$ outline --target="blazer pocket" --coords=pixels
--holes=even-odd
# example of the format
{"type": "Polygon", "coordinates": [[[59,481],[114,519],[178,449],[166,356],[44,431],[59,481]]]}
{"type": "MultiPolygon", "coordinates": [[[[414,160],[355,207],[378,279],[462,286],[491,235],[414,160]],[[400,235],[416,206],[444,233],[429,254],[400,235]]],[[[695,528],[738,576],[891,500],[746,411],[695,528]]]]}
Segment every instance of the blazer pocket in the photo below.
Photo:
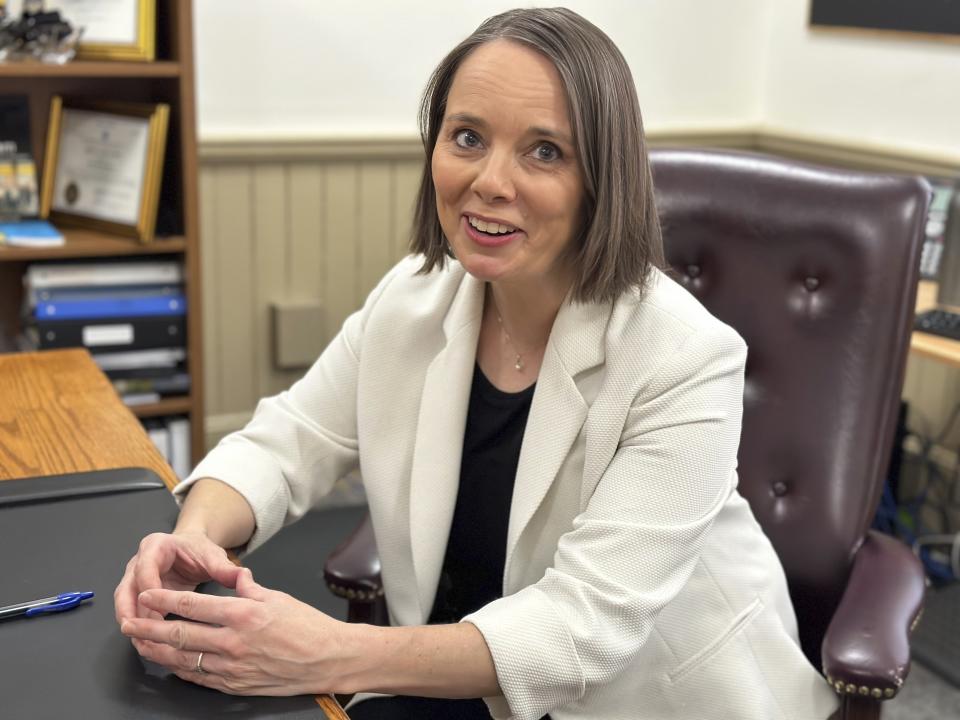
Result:
{"type": "Polygon", "coordinates": [[[718,653],[732,640],[737,637],[764,608],[761,599],[758,597],[738,613],[727,628],[716,638],[702,649],[676,667],[667,677],[671,684],[679,683],[689,674],[708,661],[718,653]]]}

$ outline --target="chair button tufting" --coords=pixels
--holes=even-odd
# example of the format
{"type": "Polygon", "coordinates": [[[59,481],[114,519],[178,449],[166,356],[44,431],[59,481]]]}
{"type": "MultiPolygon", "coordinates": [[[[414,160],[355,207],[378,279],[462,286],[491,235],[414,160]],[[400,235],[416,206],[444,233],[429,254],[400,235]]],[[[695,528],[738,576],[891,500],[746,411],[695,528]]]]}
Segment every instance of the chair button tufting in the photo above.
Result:
{"type": "Polygon", "coordinates": [[[787,492],[787,484],[782,481],[778,481],[772,484],[772,488],[774,495],[778,497],[783,497],[787,492]]]}
{"type": "Polygon", "coordinates": [[[810,276],[812,277],[807,277],[804,281],[804,286],[808,291],[812,292],[818,289],[820,284],[820,280],[818,278],[810,276]]]}
{"type": "Polygon", "coordinates": [[[686,272],[687,276],[691,279],[695,279],[700,276],[701,272],[700,266],[695,264],[691,264],[686,267],[686,272]]]}

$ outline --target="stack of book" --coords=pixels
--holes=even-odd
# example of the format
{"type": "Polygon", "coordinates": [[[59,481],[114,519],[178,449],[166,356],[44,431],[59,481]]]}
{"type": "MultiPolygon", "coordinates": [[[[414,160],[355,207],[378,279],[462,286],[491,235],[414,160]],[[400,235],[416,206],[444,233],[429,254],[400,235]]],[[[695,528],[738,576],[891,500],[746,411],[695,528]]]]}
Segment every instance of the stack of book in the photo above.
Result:
{"type": "Polygon", "coordinates": [[[183,283],[183,269],[180,261],[113,262],[36,264],[29,266],[25,275],[24,334],[21,345],[24,349],[37,350],[71,347],[86,347],[128,405],[156,402],[163,396],[182,395],[189,392],[190,378],[186,370],[186,300],[183,283]]]}

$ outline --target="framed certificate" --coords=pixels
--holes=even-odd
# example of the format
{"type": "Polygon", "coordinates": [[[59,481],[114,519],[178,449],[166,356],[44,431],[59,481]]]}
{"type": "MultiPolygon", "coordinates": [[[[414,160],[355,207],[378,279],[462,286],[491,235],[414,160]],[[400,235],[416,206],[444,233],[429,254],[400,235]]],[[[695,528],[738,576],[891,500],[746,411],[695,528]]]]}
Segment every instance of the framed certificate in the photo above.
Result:
{"type": "Polygon", "coordinates": [[[51,102],[41,199],[41,216],[62,224],[86,227],[136,238],[145,243],[153,241],[169,114],[169,107],[164,104],[104,103],[65,103],[61,97],[55,95],[51,102]]]}
{"type": "Polygon", "coordinates": [[[47,0],[47,9],[57,9],[74,26],[83,28],[78,49],[78,60],[102,60],[151,61],[155,59],[156,37],[156,0],[47,0]]]}

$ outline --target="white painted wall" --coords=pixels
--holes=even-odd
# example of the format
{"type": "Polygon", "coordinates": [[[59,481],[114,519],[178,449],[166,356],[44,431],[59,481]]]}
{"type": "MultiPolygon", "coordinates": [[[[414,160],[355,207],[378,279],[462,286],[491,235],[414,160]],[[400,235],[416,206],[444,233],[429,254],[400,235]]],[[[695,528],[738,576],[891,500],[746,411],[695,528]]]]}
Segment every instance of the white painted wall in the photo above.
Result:
{"type": "MultiPolygon", "coordinates": [[[[632,68],[648,130],[765,128],[815,138],[925,152],[960,159],[960,44],[921,40],[810,31],[807,21],[809,0],[571,0],[567,4],[606,31],[620,47],[632,68]]],[[[436,62],[484,19],[517,3],[500,0],[370,0],[351,2],[324,0],[200,0],[195,3],[197,44],[199,121],[201,139],[413,135],[419,94],[436,62]]]]}
{"type": "Polygon", "coordinates": [[[861,35],[810,30],[807,23],[809,0],[772,0],[772,12],[764,53],[766,65],[762,86],[762,122],[770,128],[814,137],[950,156],[960,163],[960,44],[885,35],[861,35]]]}
{"type": "MultiPolygon", "coordinates": [[[[303,137],[414,134],[418,98],[429,74],[443,55],[487,17],[517,4],[500,0],[370,0],[350,2],[323,0],[200,0],[195,3],[198,80],[199,130],[201,139],[303,137]]],[[[648,129],[743,127],[760,121],[762,33],[768,24],[769,0],[572,0],[566,4],[598,25],[614,39],[632,67],[648,129]]]]}

